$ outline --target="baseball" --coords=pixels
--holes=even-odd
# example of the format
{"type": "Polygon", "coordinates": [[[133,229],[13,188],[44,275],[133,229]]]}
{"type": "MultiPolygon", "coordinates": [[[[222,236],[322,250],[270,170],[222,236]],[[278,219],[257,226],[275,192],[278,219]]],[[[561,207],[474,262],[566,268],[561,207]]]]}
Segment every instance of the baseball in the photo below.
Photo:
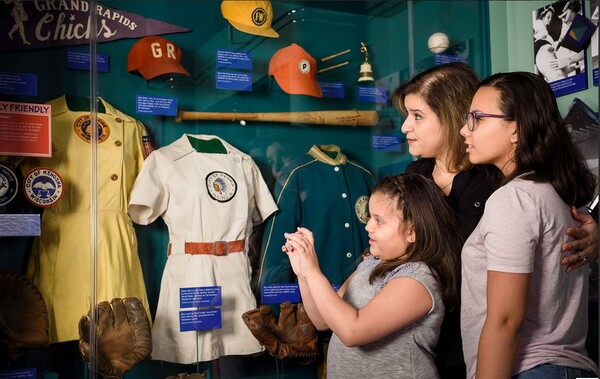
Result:
{"type": "Polygon", "coordinates": [[[440,32],[438,32],[431,35],[428,40],[428,46],[431,51],[436,54],[444,52],[449,46],[449,40],[447,35],[440,32]]]}

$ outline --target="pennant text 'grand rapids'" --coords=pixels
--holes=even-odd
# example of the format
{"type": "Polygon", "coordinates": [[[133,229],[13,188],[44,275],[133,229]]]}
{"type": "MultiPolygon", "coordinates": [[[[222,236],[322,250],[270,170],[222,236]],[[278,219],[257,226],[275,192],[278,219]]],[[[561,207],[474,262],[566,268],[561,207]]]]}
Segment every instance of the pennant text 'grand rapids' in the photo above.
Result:
{"type": "Polygon", "coordinates": [[[97,5],[95,11],[91,11],[89,2],[85,0],[44,1],[40,0],[28,1],[14,0],[8,4],[4,2],[0,3],[0,50],[32,49],[87,44],[90,38],[91,22],[92,13],[97,16],[97,42],[104,42],[126,38],[136,38],[144,36],[186,32],[191,30],[171,24],[101,5],[97,5]]]}

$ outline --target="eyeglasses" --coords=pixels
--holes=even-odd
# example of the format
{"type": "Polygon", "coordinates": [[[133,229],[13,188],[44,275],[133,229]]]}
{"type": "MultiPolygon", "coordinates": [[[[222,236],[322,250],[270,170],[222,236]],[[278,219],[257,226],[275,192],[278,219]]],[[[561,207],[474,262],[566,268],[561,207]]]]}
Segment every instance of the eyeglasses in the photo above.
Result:
{"type": "Polygon", "coordinates": [[[466,124],[469,131],[474,131],[477,127],[480,120],[480,119],[485,118],[505,118],[508,116],[504,115],[494,114],[490,114],[478,112],[471,112],[466,115],[466,124]]]}

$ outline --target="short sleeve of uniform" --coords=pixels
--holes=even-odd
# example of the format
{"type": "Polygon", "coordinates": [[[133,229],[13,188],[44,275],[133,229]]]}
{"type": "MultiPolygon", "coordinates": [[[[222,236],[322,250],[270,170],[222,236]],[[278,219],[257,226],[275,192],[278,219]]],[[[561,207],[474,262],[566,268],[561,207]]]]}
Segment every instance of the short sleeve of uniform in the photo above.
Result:
{"type": "Polygon", "coordinates": [[[540,236],[540,211],[530,196],[521,189],[506,184],[498,190],[488,199],[485,212],[480,224],[483,235],[485,248],[487,252],[487,270],[514,273],[533,273],[535,252],[540,236]]]}
{"type": "Polygon", "coordinates": [[[277,210],[277,206],[256,164],[252,164],[251,172],[252,174],[252,180],[254,188],[254,198],[255,204],[254,211],[252,215],[252,222],[254,226],[261,223],[277,210]]]}
{"type": "Polygon", "coordinates": [[[135,181],[130,197],[128,212],[133,222],[139,224],[146,225],[154,221],[166,211],[169,198],[159,171],[159,161],[160,151],[155,151],[145,160],[140,172],[135,181]]]}

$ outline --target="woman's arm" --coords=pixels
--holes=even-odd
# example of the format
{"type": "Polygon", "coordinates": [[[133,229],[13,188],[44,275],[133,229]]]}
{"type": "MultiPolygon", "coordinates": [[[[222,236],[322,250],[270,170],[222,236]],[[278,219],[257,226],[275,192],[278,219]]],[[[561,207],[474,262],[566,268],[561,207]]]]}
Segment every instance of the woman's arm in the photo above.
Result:
{"type": "Polygon", "coordinates": [[[598,225],[591,215],[579,212],[576,208],[572,207],[571,212],[573,218],[581,223],[579,228],[568,228],[566,234],[575,239],[562,245],[561,252],[572,251],[572,253],[561,260],[561,265],[567,265],[566,271],[569,272],[577,268],[585,265],[598,258],[598,225]]]}
{"type": "Polygon", "coordinates": [[[584,58],[584,54],[585,50],[582,50],[581,52],[570,55],[566,57],[558,58],[551,60],[549,64],[551,68],[563,70],[572,64],[582,60],[584,58]]]}
{"type": "Polygon", "coordinates": [[[486,318],[480,338],[478,348],[476,378],[510,379],[520,339],[520,331],[526,315],[528,293],[531,274],[517,274],[492,271],[488,271],[487,280],[487,309],[486,318]]]}

